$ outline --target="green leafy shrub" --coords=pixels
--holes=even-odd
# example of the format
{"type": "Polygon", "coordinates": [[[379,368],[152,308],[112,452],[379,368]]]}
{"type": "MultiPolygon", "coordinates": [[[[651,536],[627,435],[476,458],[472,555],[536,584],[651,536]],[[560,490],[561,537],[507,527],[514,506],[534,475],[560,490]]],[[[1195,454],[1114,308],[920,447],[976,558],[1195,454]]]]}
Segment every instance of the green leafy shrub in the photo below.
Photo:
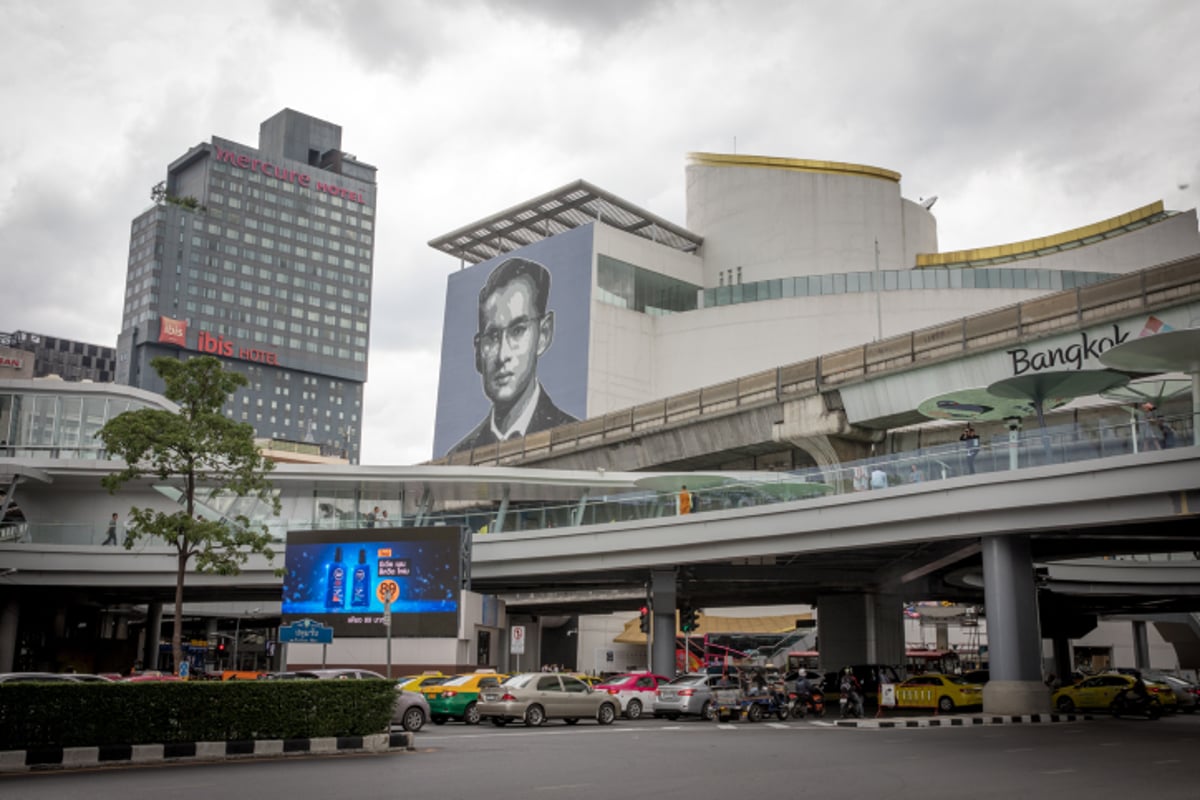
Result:
{"type": "Polygon", "coordinates": [[[396,699],[395,683],[382,680],[287,680],[269,681],[102,683],[0,683],[0,751],[45,746],[89,746],[204,741],[306,738],[367,735],[387,731],[396,699]]]}

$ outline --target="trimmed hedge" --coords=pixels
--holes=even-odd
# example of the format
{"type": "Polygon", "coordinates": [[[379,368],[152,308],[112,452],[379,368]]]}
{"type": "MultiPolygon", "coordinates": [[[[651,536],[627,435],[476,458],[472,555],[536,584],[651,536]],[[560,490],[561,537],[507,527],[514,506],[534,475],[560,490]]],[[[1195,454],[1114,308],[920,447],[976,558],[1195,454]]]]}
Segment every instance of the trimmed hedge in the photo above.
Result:
{"type": "Polygon", "coordinates": [[[100,683],[0,683],[0,750],[16,750],[47,746],[67,747],[182,742],[306,738],[368,735],[388,731],[396,697],[395,682],[380,680],[265,680],[261,681],[100,683]]]}

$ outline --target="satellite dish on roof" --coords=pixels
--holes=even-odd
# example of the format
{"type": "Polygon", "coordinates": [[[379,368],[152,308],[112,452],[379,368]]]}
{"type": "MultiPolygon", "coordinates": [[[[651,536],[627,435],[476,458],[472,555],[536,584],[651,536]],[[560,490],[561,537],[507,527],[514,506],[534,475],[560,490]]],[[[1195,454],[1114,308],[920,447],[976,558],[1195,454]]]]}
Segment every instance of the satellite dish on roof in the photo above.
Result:
{"type": "Polygon", "coordinates": [[[927,198],[923,198],[920,200],[920,204],[923,208],[927,210],[931,210],[933,206],[938,200],[938,195],[934,195],[927,198]]]}

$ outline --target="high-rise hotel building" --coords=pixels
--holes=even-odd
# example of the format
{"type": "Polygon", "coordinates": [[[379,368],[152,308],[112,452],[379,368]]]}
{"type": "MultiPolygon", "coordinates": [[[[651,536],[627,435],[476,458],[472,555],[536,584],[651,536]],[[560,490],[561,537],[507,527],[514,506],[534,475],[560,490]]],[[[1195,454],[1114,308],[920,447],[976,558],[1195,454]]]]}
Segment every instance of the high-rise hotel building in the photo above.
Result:
{"type": "Polygon", "coordinates": [[[155,204],[132,221],[122,328],[117,347],[117,382],[161,393],[165,386],[149,363],[159,355],[185,358],[194,353],[216,355],[250,380],[226,405],[227,416],[253,425],[257,437],[320,444],[323,452],[359,462],[363,392],[367,374],[376,206],[375,169],[341,150],[341,127],[286,108],[261,124],[257,149],[218,137],[195,146],[168,166],[166,180],[153,189],[155,204]]]}

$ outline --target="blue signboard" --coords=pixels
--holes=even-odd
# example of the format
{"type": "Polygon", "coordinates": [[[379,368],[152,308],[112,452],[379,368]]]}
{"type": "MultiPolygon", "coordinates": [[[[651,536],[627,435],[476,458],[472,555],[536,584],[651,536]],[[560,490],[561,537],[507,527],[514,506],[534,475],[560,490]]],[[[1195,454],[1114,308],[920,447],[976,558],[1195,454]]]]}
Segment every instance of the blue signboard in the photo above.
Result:
{"type": "Polygon", "coordinates": [[[280,641],[285,642],[328,644],[333,642],[333,629],[311,619],[302,619],[288,625],[281,626],[279,630],[280,636],[280,641]]]}

